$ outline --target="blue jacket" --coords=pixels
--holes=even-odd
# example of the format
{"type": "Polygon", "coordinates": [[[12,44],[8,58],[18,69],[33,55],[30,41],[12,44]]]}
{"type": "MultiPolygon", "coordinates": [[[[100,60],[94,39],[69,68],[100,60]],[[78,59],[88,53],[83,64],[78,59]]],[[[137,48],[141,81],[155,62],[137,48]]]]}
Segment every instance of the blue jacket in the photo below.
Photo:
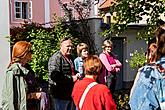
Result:
{"type": "MultiPolygon", "coordinates": [[[[132,91],[132,95],[129,102],[131,109],[132,110],[151,110],[164,109],[163,106],[165,106],[165,104],[162,103],[165,102],[165,79],[163,79],[163,77],[164,73],[160,73],[156,66],[149,65],[145,65],[141,70],[139,78],[134,86],[134,90],[132,91]]],[[[164,69],[165,67],[165,56],[160,59],[160,60],[156,62],[156,64],[160,64],[164,69]]]]}
{"type": "Polygon", "coordinates": [[[83,59],[81,57],[77,57],[74,61],[75,69],[76,70],[81,74],[85,73],[84,72],[83,67],[83,59]]]}

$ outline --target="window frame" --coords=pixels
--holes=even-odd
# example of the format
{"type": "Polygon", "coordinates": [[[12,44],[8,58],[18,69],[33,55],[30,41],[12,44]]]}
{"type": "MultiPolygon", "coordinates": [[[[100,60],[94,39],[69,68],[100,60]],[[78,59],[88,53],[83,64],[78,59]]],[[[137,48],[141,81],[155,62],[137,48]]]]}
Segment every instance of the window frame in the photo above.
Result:
{"type": "Polygon", "coordinates": [[[18,1],[16,0],[16,1],[14,1],[14,17],[15,17],[15,19],[32,19],[32,1],[18,1]],[[26,18],[23,17],[23,3],[26,3],[26,5],[25,5],[26,7],[25,7],[25,14],[26,14],[26,18]],[[19,6],[16,6],[17,3],[19,4],[19,6]],[[19,14],[19,17],[17,17],[17,14],[19,14]],[[17,9],[19,9],[17,10],[17,9]],[[18,10],[20,10],[18,11],[18,10]]]}

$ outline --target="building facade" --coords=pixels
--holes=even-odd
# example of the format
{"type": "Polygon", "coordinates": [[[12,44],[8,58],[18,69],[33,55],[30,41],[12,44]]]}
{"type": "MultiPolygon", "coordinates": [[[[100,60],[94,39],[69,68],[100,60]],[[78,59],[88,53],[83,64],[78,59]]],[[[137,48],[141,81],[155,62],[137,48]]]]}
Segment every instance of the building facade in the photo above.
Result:
{"type": "MultiPolygon", "coordinates": [[[[42,24],[46,27],[50,27],[50,23],[54,21],[54,16],[62,17],[66,14],[65,12],[59,3],[59,1],[60,1],[68,8],[72,10],[73,17],[76,21],[79,17],[76,11],[74,9],[73,5],[70,4],[72,1],[84,3],[84,5],[85,5],[90,3],[89,18],[88,16],[89,21],[89,24],[92,30],[91,31],[93,34],[95,40],[95,44],[97,49],[97,55],[98,53],[99,55],[102,50],[101,46],[104,39],[99,33],[103,31],[102,27],[104,23],[107,27],[112,21],[113,23],[112,18],[109,12],[108,11],[109,8],[112,4],[113,0],[13,0],[9,0],[10,23],[10,27],[16,26],[20,26],[24,21],[31,22],[35,22],[41,24],[42,24]],[[99,11],[100,10],[107,12],[104,16],[100,16],[99,11]]],[[[117,38],[113,37],[113,41],[116,48],[114,49],[123,65],[122,70],[118,75],[119,77],[118,83],[118,87],[119,89],[124,86],[124,87],[128,86],[125,84],[133,81],[136,74],[137,70],[132,70],[129,65],[129,61],[131,57],[130,55],[134,50],[138,50],[142,47],[143,47],[145,51],[147,46],[145,42],[146,41],[140,40],[141,41],[136,40],[137,34],[136,36],[137,31],[141,29],[141,26],[140,26],[136,24],[132,24],[131,28],[125,32],[117,38]]],[[[144,22],[140,23],[144,25],[144,22]]]]}

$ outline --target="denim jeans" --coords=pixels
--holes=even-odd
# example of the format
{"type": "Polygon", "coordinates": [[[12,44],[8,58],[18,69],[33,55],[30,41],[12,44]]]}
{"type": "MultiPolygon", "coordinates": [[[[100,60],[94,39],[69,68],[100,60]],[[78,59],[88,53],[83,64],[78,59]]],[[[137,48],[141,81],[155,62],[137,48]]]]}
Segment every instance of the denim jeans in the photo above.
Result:
{"type": "Polygon", "coordinates": [[[65,100],[53,98],[51,99],[52,103],[51,109],[52,108],[51,110],[75,110],[75,106],[73,102],[73,100],[65,100]]]}

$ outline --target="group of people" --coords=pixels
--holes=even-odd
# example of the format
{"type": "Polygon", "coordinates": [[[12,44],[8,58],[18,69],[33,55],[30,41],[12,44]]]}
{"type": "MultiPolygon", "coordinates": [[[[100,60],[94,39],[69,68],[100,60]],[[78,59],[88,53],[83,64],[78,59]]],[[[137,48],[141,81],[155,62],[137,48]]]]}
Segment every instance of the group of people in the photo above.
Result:
{"type": "MultiPolygon", "coordinates": [[[[12,55],[11,61],[7,69],[6,74],[5,80],[2,93],[2,104],[3,110],[27,110],[27,99],[40,99],[43,106],[40,106],[40,110],[45,110],[49,108],[51,110],[115,110],[117,108],[112,96],[114,92],[117,78],[117,74],[120,70],[122,65],[115,54],[112,51],[113,44],[111,40],[105,40],[102,45],[103,51],[99,56],[89,54],[89,47],[86,43],[81,43],[77,45],[77,52],[78,56],[75,60],[71,54],[73,45],[70,37],[64,37],[60,43],[60,50],[53,54],[50,58],[48,62],[49,78],[49,100],[50,104],[49,107],[44,106],[47,102],[46,93],[39,91],[26,92],[28,88],[34,88],[28,85],[33,83],[32,80],[28,80],[28,76],[31,77],[30,72],[26,65],[31,60],[32,56],[32,46],[29,42],[23,41],[19,41],[13,46],[12,55]]],[[[165,79],[164,81],[165,75],[165,25],[158,27],[156,34],[156,42],[152,43],[149,47],[149,51],[147,55],[148,63],[144,66],[139,69],[133,86],[131,90],[129,103],[132,110],[154,110],[165,109],[165,79]]]]}
{"type": "Polygon", "coordinates": [[[112,42],[109,40],[105,40],[103,44],[103,52],[99,55],[101,56],[94,55],[90,55],[89,52],[89,46],[85,43],[79,43],[77,46],[77,51],[78,57],[74,60],[71,54],[72,46],[72,42],[70,37],[66,37],[61,40],[61,46],[60,50],[53,54],[48,63],[49,75],[49,86],[51,97],[51,110],[116,110],[116,105],[112,97],[111,90],[114,90],[115,86],[116,76],[115,74],[120,71],[121,64],[119,60],[118,61],[116,55],[112,53],[112,42]],[[112,74],[113,76],[110,75],[112,74]]]}
{"type": "Polygon", "coordinates": [[[90,110],[116,110],[116,105],[112,97],[111,91],[113,91],[115,87],[116,73],[119,72],[121,65],[115,54],[112,53],[112,42],[109,40],[105,40],[103,44],[103,51],[100,56],[94,55],[89,55],[89,46],[85,43],[79,43],[77,46],[77,54],[78,56],[75,60],[71,54],[73,45],[71,37],[64,37],[60,43],[60,50],[53,54],[50,58],[48,62],[49,78],[49,107],[45,106],[48,101],[47,94],[41,91],[36,91],[35,86],[34,88],[35,82],[35,78],[33,72],[28,64],[32,57],[32,46],[29,42],[23,41],[19,41],[13,45],[12,56],[11,61],[7,69],[2,94],[2,110],[30,110],[29,106],[26,102],[30,99],[34,99],[41,100],[40,110],[90,110]]]}

